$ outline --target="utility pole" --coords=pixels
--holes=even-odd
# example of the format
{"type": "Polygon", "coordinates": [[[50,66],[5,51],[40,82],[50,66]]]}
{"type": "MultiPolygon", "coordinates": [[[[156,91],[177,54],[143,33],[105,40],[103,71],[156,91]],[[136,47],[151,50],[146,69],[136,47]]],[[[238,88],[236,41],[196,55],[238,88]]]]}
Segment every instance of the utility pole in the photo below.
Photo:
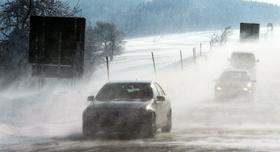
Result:
{"type": "Polygon", "coordinates": [[[110,75],[109,62],[109,57],[107,55],[105,58],[106,62],[107,74],[108,81],[110,81],[110,75]]]}
{"type": "Polygon", "coordinates": [[[151,53],[152,57],[153,65],[155,75],[157,73],[155,61],[154,54],[153,52],[151,53]]]}

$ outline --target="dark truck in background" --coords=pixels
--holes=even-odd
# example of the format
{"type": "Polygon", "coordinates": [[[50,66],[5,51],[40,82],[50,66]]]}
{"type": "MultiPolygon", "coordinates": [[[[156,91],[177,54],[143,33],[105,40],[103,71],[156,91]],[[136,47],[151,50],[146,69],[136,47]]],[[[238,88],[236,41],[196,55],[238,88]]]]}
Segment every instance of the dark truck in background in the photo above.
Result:
{"type": "Polygon", "coordinates": [[[260,32],[260,24],[254,23],[240,23],[240,41],[256,40],[260,39],[259,38],[260,32]]]}

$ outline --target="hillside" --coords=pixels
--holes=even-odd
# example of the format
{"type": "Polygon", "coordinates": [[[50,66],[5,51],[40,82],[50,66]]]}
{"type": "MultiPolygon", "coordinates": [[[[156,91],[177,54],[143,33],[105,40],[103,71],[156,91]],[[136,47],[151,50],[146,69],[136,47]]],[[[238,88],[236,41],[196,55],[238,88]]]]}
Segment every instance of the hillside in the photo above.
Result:
{"type": "Polygon", "coordinates": [[[133,36],[150,35],[164,33],[172,33],[190,31],[215,29],[230,25],[237,27],[240,22],[259,22],[264,24],[268,22],[279,23],[280,8],[274,5],[250,1],[236,0],[97,0],[93,1],[89,0],[80,1],[83,9],[83,15],[87,16],[87,17],[91,23],[98,21],[106,21],[113,22],[119,26],[121,30],[125,32],[129,36],[133,36]]]}

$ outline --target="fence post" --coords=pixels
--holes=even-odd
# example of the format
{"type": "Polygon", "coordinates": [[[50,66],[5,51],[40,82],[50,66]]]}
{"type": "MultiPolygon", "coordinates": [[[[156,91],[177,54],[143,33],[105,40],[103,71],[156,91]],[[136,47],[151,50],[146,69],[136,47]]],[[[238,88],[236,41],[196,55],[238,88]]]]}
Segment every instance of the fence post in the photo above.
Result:
{"type": "Polygon", "coordinates": [[[202,43],[200,43],[200,56],[202,56],[202,43]]]}
{"type": "Polygon", "coordinates": [[[155,61],[154,57],[154,53],[152,52],[151,52],[153,64],[154,71],[155,75],[157,73],[155,61]]]}
{"type": "Polygon", "coordinates": [[[110,82],[110,75],[109,62],[109,57],[107,56],[105,57],[106,61],[107,73],[108,82],[109,80],[110,82]]]}
{"type": "Polygon", "coordinates": [[[194,46],[193,51],[193,57],[195,61],[196,59],[196,48],[194,46]]]}
{"type": "Polygon", "coordinates": [[[183,70],[183,62],[182,51],[180,49],[180,56],[181,66],[181,70],[183,70]]]}

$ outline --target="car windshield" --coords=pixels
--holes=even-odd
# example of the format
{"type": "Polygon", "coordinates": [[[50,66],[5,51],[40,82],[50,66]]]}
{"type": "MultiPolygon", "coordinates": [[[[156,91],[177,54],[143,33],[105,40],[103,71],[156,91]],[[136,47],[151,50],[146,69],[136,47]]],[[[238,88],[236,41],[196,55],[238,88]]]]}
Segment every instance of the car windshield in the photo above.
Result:
{"type": "Polygon", "coordinates": [[[255,58],[253,54],[249,53],[233,53],[232,55],[232,59],[234,60],[245,61],[252,62],[250,61],[255,61],[255,58]]]}
{"type": "Polygon", "coordinates": [[[153,97],[152,89],[149,83],[108,83],[110,84],[106,84],[99,92],[96,97],[97,100],[100,101],[146,101],[152,99],[153,97]]]}
{"type": "Polygon", "coordinates": [[[224,72],[221,76],[219,80],[222,81],[249,81],[250,79],[247,73],[245,72],[239,72],[232,71],[228,72],[224,72]]]}

